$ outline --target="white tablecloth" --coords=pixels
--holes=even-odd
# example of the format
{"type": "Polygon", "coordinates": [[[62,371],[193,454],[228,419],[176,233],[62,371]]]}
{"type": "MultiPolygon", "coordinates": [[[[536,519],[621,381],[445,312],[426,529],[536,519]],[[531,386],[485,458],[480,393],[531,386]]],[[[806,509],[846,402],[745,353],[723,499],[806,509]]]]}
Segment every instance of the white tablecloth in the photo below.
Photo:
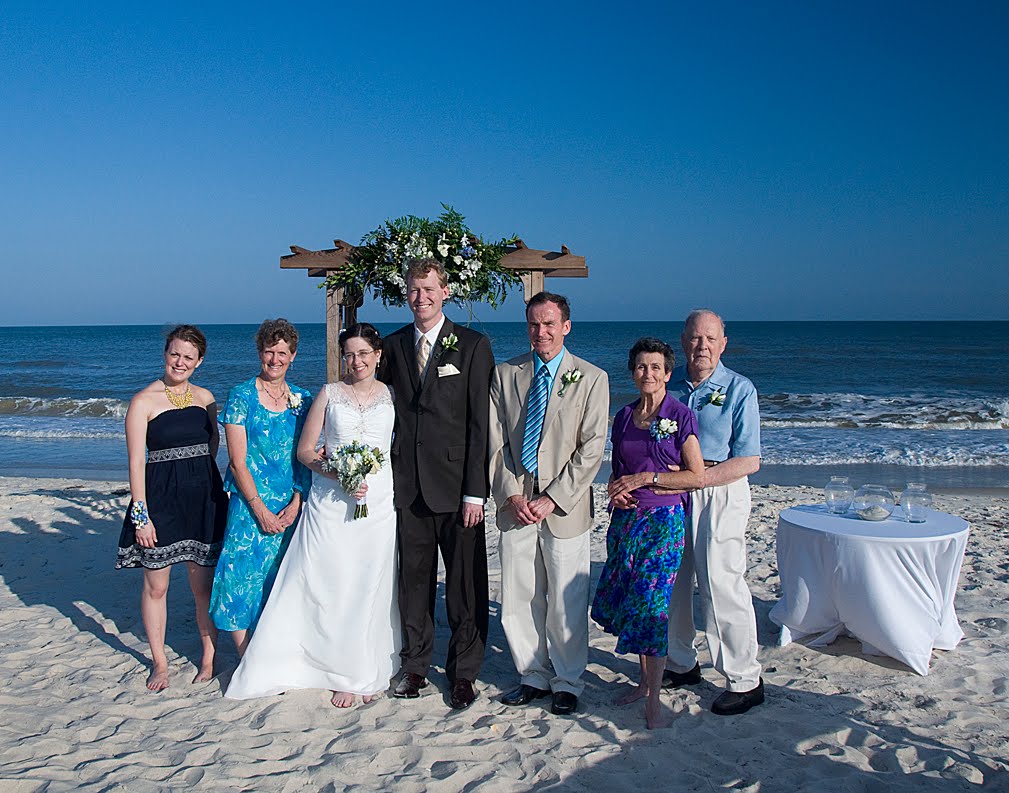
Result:
{"type": "Polygon", "coordinates": [[[861,640],[865,653],[895,657],[922,675],[927,675],[933,648],[952,650],[963,636],[954,610],[954,598],[969,531],[966,520],[930,509],[926,523],[911,524],[895,517],[881,522],[864,521],[851,512],[841,516],[829,514],[823,505],[807,505],[781,511],[777,531],[777,554],[782,596],[770,613],[770,618],[782,627],[780,645],[814,635],[811,645],[827,645],[844,631],[861,640]]]}

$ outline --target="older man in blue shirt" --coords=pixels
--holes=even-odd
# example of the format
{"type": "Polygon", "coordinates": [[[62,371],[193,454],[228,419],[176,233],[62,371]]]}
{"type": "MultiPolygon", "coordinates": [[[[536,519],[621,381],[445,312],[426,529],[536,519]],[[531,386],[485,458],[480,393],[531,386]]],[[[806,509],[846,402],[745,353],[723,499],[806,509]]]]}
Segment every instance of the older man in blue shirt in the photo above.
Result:
{"type": "Polygon", "coordinates": [[[696,576],[703,612],[704,630],[714,668],[726,678],[728,688],[712,703],[711,711],[720,715],[742,714],[765,700],[757,655],[756,621],[751,596],[744,578],[746,563],[745,533],[752,503],[747,477],[760,468],[760,432],[757,393],[751,381],[722,365],[720,360],[727,343],[722,319],[710,310],[696,310],[687,317],[681,339],[687,365],[673,371],[667,390],[697,413],[701,449],[705,462],[703,486],[692,494],[690,534],[670,601],[669,646],[663,686],[673,688],[702,682],[694,644],[695,632],[692,609],[693,581],[696,576]]]}

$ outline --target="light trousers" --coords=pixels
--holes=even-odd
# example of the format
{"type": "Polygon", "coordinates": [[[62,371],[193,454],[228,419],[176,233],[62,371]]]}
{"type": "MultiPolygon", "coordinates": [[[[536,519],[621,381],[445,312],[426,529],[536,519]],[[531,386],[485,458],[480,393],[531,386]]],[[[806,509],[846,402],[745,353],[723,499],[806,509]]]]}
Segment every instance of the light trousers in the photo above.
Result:
{"type": "Polygon", "coordinates": [[[759,682],[761,667],[757,660],[758,647],[755,615],[751,595],[745,581],[746,563],[745,534],[752,502],[746,477],[726,485],[701,489],[692,493],[692,508],[681,566],[673,588],[670,604],[667,668],[677,672],[688,672],[697,662],[693,613],[693,583],[696,576],[703,619],[703,628],[714,668],[725,677],[729,691],[743,692],[755,688],[759,682]]]}
{"type": "Polygon", "coordinates": [[[589,531],[571,539],[558,539],[541,523],[501,532],[499,543],[502,577],[501,608],[503,626],[515,665],[523,684],[556,692],[564,691],[580,695],[584,687],[582,679],[588,656],[588,621],[590,568],[589,531]]]}

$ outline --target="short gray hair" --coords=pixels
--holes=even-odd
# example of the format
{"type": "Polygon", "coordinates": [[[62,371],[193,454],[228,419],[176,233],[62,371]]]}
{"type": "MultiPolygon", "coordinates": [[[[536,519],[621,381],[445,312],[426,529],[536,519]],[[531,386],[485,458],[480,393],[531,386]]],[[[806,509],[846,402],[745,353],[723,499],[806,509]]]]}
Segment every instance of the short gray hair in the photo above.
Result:
{"type": "Polygon", "coordinates": [[[723,335],[725,335],[725,323],[721,316],[711,309],[705,308],[698,308],[691,311],[684,322],[683,331],[684,333],[699,319],[703,316],[709,315],[714,317],[720,323],[723,335]]]}

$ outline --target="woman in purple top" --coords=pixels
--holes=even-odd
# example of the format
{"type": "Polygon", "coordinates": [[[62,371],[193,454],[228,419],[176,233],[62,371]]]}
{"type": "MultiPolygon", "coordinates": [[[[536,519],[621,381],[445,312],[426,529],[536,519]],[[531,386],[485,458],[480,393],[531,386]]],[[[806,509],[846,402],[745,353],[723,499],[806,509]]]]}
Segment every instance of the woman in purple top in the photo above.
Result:
{"type": "Polygon", "coordinates": [[[685,516],[690,507],[690,496],[685,492],[700,485],[704,465],[697,436],[696,414],[665,391],[676,359],[672,347],[657,338],[639,338],[630,351],[628,365],[641,398],[621,409],[614,418],[612,433],[612,473],[609,484],[612,515],[607,537],[607,557],[592,606],[592,618],[608,632],[618,636],[616,653],[639,653],[641,668],[640,683],[617,701],[622,705],[646,697],[645,713],[648,729],[667,725],[661,715],[659,695],[667,647],[668,604],[684,546],[685,516]]]}

